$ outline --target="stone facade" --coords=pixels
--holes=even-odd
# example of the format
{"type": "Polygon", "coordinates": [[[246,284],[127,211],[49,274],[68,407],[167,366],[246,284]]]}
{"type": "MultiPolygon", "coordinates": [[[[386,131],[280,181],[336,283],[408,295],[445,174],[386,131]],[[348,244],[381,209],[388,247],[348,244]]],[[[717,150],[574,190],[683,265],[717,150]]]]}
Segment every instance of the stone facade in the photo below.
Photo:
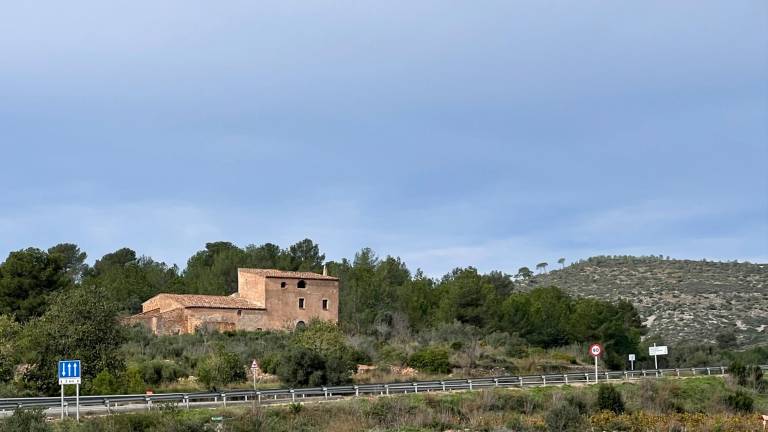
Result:
{"type": "Polygon", "coordinates": [[[202,327],[218,331],[288,329],[305,324],[315,318],[328,321],[338,322],[339,279],[327,275],[308,272],[294,272],[265,269],[238,269],[238,292],[228,296],[159,294],[143,303],[141,313],[128,317],[124,320],[126,324],[140,323],[145,325],[156,334],[172,334],[191,333],[202,327]]]}

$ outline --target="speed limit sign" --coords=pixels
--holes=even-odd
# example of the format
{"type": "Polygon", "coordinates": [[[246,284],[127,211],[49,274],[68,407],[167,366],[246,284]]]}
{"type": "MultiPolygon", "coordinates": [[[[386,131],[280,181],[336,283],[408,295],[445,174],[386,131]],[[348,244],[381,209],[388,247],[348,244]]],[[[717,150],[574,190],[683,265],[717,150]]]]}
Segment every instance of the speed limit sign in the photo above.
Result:
{"type": "Polygon", "coordinates": [[[589,348],[589,354],[593,356],[594,357],[598,357],[602,354],[603,350],[602,346],[599,344],[592,344],[589,348]]]}

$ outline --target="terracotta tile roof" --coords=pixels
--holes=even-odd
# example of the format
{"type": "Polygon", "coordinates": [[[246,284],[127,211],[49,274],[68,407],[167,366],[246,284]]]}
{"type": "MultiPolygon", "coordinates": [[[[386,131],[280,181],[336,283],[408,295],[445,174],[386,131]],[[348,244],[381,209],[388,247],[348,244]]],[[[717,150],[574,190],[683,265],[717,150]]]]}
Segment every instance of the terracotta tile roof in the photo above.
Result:
{"type": "Polygon", "coordinates": [[[226,296],[199,295],[185,294],[158,294],[158,297],[164,297],[174,301],[185,307],[221,308],[240,309],[265,309],[257,304],[246,299],[236,297],[226,296]]]}
{"type": "Polygon", "coordinates": [[[312,272],[308,272],[286,271],[274,269],[262,269],[238,268],[239,271],[250,273],[270,278],[302,279],[315,280],[330,280],[337,281],[338,278],[317,273],[312,272]]]}

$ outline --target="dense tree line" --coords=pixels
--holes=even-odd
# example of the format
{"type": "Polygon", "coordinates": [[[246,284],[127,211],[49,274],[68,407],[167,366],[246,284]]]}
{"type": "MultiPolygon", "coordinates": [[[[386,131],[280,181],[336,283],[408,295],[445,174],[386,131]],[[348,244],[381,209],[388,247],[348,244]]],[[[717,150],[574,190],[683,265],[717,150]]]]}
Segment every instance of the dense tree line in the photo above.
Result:
{"type": "MultiPolygon", "coordinates": [[[[352,260],[326,261],[317,244],[307,238],[286,248],[270,243],[240,247],[228,242],[211,242],[189,259],[183,271],[123,247],[96,260],[92,266],[86,265],[86,254],[73,244],[60,244],[45,250],[32,248],[11,252],[0,268],[0,382],[15,374],[10,364],[25,364],[24,377],[37,392],[51,392],[55,370],[46,366],[63,357],[78,357],[88,362],[88,380],[107,370],[96,382],[108,389],[112,380],[137,381],[137,371],[127,371],[118,352],[127,336],[117,322],[119,316],[140,311],[141,303],[159,292],[227,295],[237,291],[237,267],[247,267],[320,272],[326,264],[330,274],[340,277],[340,334],[373,337],[382,349],[389,340],[406,335],[428,334],[455,325],[454,332],[467,336],[461,341],[444,340],[471,365],[477,363],[476,345],[501,341],[511,346],[521,345],[548,348],[573,343],[601,342],[607,347],[609,367],[622,367],[625,353],[636,352],[644,329],[634,306],[625,302],[615,304],[589,299],[574,299],[555,287],[527,288],[532,272],[524,267],[514,276],[498,271],[482,274],[472,267],[458,268],[436,280],[417,270],[412,272],[400,258],[389,256],[379,258],[370,248],[359,251],[352,260]],[[134,377],[119,375],[130,372],[134,377]]],[[[329,349],[310,346],[299,336],[281,350],[281,355],[316,371],[305,376],[296,368],[274,366],[291,383],[340,381],[350,372],[353,358],[360,360],[361,351],[349,352],[337,347],[329,349]]],[[[211,382],[218,381],[214,365],[233,363],[233,357],[213,351],[200,363],[210,365],[200,371],[211,382]]],[[[446,351],[444,347],[428,347],[413,360],[422,362],[446,351]]],[[[391,354],[404,360],[415,353],[391,354]]],[[[188,367],[200,369],[195,363],[188,367]]]]}

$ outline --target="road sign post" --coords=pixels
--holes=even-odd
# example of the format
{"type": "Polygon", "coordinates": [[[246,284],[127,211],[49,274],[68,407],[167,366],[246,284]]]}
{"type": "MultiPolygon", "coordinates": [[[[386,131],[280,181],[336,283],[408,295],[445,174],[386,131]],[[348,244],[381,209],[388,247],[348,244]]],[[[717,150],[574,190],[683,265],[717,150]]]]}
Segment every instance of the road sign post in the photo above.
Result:
{"type": "Polygon", "coordinates": [[[657,346],[655,342],[653,346],[654,347],[649,347],[649,355],[653,356],[654,357],[655,369],[658,370],[658,362],[657,357],[660,355],[667,355],[668,353],[668,347],[666,346],[657,346]]]}
{"type": "Polygon", "coordinates": [[[80,412],[79,407],[79,389],[81,382],[82,369],[80,360],[62,360],[58,362],[58,380],[61,387],[61,418],[63,419],[65,410],[64,393],[65,385],[76,385],[76,419],[79,423],[80,412]]]}
{"type": "Polygon", "coordinates": [[[628,355],[631,365],[631,369],[633,372],[634,368],[634,362],[636,358],[635,354],[630,354],[628,355]]]}
{"type": "Polygon", "coordinates": [[[598,357],[602,355],[603,351],[603,349],[601,345],[596,343],[592,344],[589,348],[589,354],[593,356],[595,361],[595,383],[599,382],[598,381],[598,357]]]}
{"type": "Polygon", "coordinates": [[[253,377],[253,387],[255,391],[257,387],[257,378],[256,378],[258,367],[257,361],[254,359],[252,362],[251,366],[251,370],[253,377]]]}

